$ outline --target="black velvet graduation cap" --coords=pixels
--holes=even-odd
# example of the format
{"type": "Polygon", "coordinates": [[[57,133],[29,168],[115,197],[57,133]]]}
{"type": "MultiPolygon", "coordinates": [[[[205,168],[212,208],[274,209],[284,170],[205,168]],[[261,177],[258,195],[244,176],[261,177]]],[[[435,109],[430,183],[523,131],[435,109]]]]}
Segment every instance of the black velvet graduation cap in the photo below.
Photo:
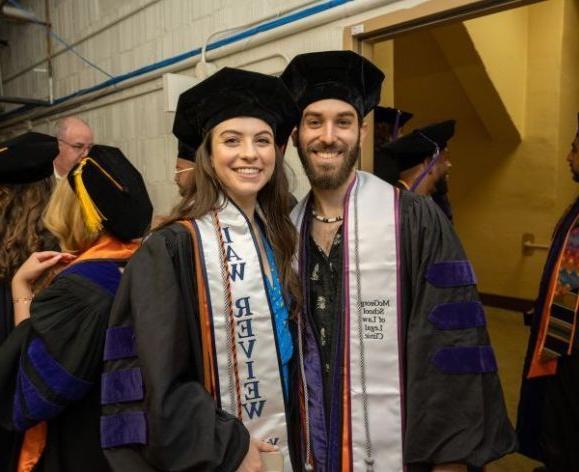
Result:
{"type": "Polygon", "coordinates": [[[58,155],[59,151],[57,139],[42,133],[32,132],[28,132],[0,144],[0,184],[16,184],[29,183],[41,180],[48,177],[53,174],[53,160],[58,155]]]}
{"type": "Polygon", "coordinates": [[[419,129],[392,142],[385,146],[385,152],[390,156],[397,161],[399,171],[403,171],[419,164],[426,159],[432,157],[437,151],[442,151],[446,148],[448,140],[454,135],[455,120],[449,120],[419,129]]]}
{"type": "Polygon", "coordinates": [[[100,231],[104,228],[118,238],[124,241],[142,237],[150,223],[153,209],[142,176],[118,148],[101,145],[94,145],[90,151],[89,156],[82,159],[68,174],[68,180],[80,201],[83,212],[85,223],[91,231],[100,231]]]}
{"type": "Polygon", "coordinates": [[[196,158],[196,149],[179,140],[178,143],[178,152],[177,157],[188,161],[195,162],[196,158]]]}
{"type": "Polygon", "coordinates": [[[379,102],[382,82],[385,76],[376,66],[363,57],[351,51],[324,51],[297,55],[286,68],[280,77],[287,86],[299,107],[302,111],[310,104],[316,101],[326,99],[336,99],[344,101],[352,105],[363,119],[379,102]]]}
{"type": "Polygon", "coordinates": [[[392,126],[396,125],[396,118],[399,113],[398,124],[399,128],[404,126],[414,115],[411,113],[394,108],[377,106],[374,111],[374,119],[375,123],[386,123],[392,126]]]}
{"type": "Polygon", "coordinates": [[[418,132],[422,134],[427,138],[433,141],[437,144],[440,151],[443,151],[447,146],[447,142],[454,136],[455,130],[455,120],[447,120],[442,122],[430,125],[426,127],[416,130],[418,132]]]}
{"type": "Polygon", "coordinates": [[[259,73],[236,69],[226,67],[180,95],[173,127],[173,132],[176,137],[193,148],[198,148],[206,135],[214,126],[228,119],[243,116],[259,118],[271,126],[275,136],[275,142],[280,146],[284,146],[299,117],[299,113],[288,90],[279,78],[259,73]]]}

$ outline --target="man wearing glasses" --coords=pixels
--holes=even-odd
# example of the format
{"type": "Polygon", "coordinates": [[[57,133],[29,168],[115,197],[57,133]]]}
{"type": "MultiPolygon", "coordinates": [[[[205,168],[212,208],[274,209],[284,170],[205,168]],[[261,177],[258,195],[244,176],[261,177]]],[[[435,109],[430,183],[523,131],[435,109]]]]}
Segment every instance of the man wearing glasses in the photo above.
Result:
{"type": "Polygon", "coordinates": [[[94,143],[93,132],[86,122],[79,118],[72,116],[64,119],[58,122],[56,130],[56,136],[58,140],[59,148],[59,153],[54,162],[54,173],[57,180],[65,177],[68,173],[81,158],[86,157],[94,143]]]}

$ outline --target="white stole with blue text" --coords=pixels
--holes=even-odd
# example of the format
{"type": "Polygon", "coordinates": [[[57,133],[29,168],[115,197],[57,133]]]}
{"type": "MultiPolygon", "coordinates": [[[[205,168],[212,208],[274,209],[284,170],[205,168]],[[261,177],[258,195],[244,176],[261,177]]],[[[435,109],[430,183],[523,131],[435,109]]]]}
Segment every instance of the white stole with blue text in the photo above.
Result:
{"type": "Polygon", "coordinates": [[[237,415],[237,401],[241,406],[241,419],[253,438],[265,441],[278,446],[284,457],[284,471],[291,471],[281,368],[275,331],[275,322],[265,282],[262,262],[253,231],[245,215],[230,201],[218,213],[222,239],[218,237],[212,214],[193,220],[201,239],[201,250],[206,276],[219,385],[218,389],[222,408],[232,414],[237,415]],[[226,294],[222,274],[222,253],[228,264],[234,324],[236,363],[232,351],[226,309],[226,294]],[[232,368],[236,364],[241,394],[238,396],[232,368]]]}
{"type": "MultiPolygon", "coordinates": [[[[368,421],[375,471],[399,472],[403,470],[402,434],[402,384],[399,345],[400,313],[399,288],[398,205],[394,188],[371,174],[356,171],[356,177],[347,194],[344,203],[343,249],[344,253],[343,271],[345,334],[348,369],[343,369],[343,375],[349,378],[349,405],[345,405],[351,416],[345,420],[350,430],[350,450],[352,471],[365,471],[366,441],[364,410],[364,396],[366,396],[368,421]],[[360,335],[363,339],[366,395],[364,395],[361,377],[361,356],[360,335]],[[356,237],[356,217],[358,229],[356,237]]],[[[292,212],[292,219],[299,232],[304,226],[305,211],[308,207],[306,197],[292,212]]],[[[343,470],[348,470],[348,465],[343,463],[343,470]]]]}

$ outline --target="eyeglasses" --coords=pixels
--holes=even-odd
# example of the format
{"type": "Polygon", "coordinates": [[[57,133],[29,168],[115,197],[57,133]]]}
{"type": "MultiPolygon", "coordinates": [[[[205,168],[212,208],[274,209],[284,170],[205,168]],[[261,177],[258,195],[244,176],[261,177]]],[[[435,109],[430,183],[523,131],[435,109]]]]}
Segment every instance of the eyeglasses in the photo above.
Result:
{"type": "Polygon", "coordinates": [[[189,167],[191,168],[187,168],[179,170],[175,170],[175,174],[179,174],[185,172],[191,171],[195,169],[195,167],[189,167]]]}
{"type": "Polygon", "coordinates": [[[80,143],[72,144],[64,140],[60,139],[57,140],[61,142],[62,142],[80,153],[86,150],[88,152],[91,150],[94,145],[95,144],[86,144],[80,143]]]}

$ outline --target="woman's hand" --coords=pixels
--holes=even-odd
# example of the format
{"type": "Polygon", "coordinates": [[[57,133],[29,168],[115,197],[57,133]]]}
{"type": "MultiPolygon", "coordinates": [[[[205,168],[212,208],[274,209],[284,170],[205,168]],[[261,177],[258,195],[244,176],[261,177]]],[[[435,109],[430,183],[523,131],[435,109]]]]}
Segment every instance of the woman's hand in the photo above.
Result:
{"type": "Polygon", "coordinates": [[[249,449],[238,470],[238,472],[261,472],[264,470],[262,461],[260,455],[261,452],[273,452],[279,449],[263,441],[262,441],[251,438],[249,449]]]}
{"type": "Polygon", "coordinates": [[[34,252],[20,267],[14,276],[11,283],[11,288],[14,311],[14,325],[16,326],[26,319],[30,318],[30,305],[33,297],[32,288],[33,284],[43,273],[59,264],[69,264],[76,256],[65,253],[61,253],[53,251],[34,252]]]}
{"type": "Polygon", "coordinates": [[[60,263],[63,264],[69,264],[76,256],[66,253],[62,253],[54,251],[43,251],[41,252],[34,252],[20,267],[13,277],[12,286],[16,284],[20,286],[25,285],[31,287],[34,283],[44,272],[60,263]]]}

